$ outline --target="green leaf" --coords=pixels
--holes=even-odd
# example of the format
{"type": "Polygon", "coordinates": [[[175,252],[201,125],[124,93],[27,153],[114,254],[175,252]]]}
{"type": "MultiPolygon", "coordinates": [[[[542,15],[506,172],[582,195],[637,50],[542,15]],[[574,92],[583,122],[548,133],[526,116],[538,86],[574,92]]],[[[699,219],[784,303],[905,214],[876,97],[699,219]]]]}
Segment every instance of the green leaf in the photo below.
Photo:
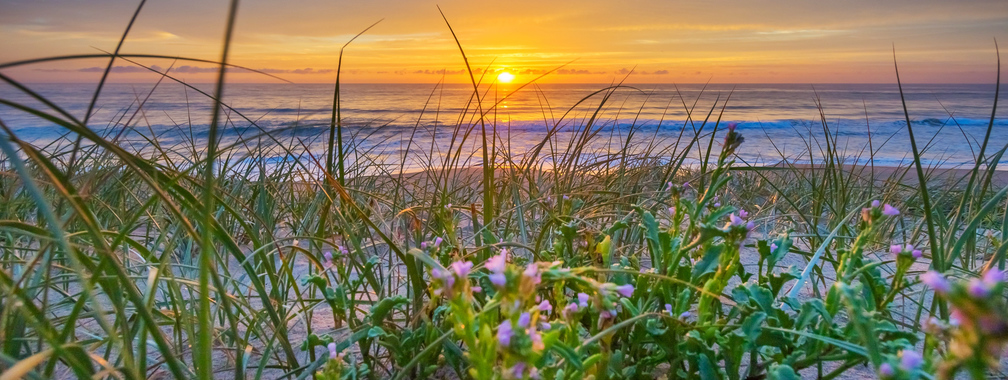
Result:
{"type": "Polygon", "coordinates": [[[380,300],[371,310],[371,322],[373,326],[380,326],[388,314],[396,307],[400,305],[406,305],[410,302],[405,296],[396,296],[395,297],[387,298],[380,300]]]}
{"type": "Polygon", "coordinates": [[[772,364],[769,369],[767,373],[767,379],[776,380],[800,380],[800,378],[791,367],[785,364],[772,364]]]}

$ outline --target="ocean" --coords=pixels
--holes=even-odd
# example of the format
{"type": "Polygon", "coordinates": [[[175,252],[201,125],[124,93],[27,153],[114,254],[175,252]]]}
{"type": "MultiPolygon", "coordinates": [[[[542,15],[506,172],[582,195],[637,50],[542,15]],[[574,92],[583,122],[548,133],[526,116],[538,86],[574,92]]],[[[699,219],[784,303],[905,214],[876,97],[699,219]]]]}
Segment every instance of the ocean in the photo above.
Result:
{"type": "MultiPolygon", "coordinates": [[[[831,149],[851,163],[873,162],[880,166],[909,165],[912,161],[911,147],[898,88],[893,84],[709,84],[637,84],[615,88],[602,84],[541,84],[518,89],[518,84],[481,87],[479,107],[472,99],[472,86],[461,84],[343,84],[341,90],[341,117],[354,162],[395,166],[404,163],[407,170],[422,169],[462,146],[461,166],[481,165],[480,140],[484,123],[489,134],[496,133],[496,147],[516,161],[550,135],[546,148],[562,151],[572,139],[579,139],[590,125],[585,156],[599,156],[624,151],[630,154],[670,157],[692,138],[711,113],[701,135],[705,140],[720,117],[716,143],[728,123],[735,123],[746,140],[738,152],[737,161],[754,165],[770,165],[786,160],[798,163],[816,162],[831,149]],[[465,139],[456,131],[472,131],[465,139]]],[[[273,160],[308,159],[303,150],[324,158],[333,101],[333,84],[270,84],[230,84],[225,92],[227,123],[221,131],[222,144],[234,147],[232,157],[239,158],[252,147],[264,148],[257,155],[271,155],[273,160]],[[294,146],[293,152],[279,149],[272,145],[294,146]]],[[[119,135],[119,144],[130,150],[153,155],[151,140],[182,155],[206,147],[212,102],[197,91],[178,84],[106,84],[88,126],[106,136],[119,135]]],[[[992,84],[907,84],[904,91],[913,131],[926,166],[950,168],[973,165],[990,122],[996,87],[992,84]]],[[[0,105],[0,119],[20,138],[47,149],[66,149],[66,130],[31,114],[0,105]]],[[[94,84],[29,84],[31,88],[79,119],[84,117],[94,84]]],[[[988,158],[1008,144],[1008,119],[1002,105],[994,119],[987,151],[988,158]]],[[[1,85],[0,98],[55,114],[52,110],[10,86],[1,85]]],[[[696,163],[702,153],[694,146],[688,163],[696,163]]],[[[196,84],[195,88],[212,94],[211,84],[196,84]]],[[[551,158],[546,152],[542,161],[549,166],[551,158]]],[[[1002,104],[1008,90],[1001,89],[1002,104]]]]}

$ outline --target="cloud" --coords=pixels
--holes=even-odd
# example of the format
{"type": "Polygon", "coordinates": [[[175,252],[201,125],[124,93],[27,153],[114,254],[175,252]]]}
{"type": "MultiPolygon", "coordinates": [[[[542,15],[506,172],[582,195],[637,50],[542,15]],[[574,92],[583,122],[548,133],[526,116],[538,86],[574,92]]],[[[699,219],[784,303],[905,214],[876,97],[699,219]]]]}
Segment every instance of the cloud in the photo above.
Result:
{"type": "MultiPolygon", "coordinates": [[[[114,66],[111,70],[112,73],[140,73],[149,72],[151,71],[143,67],[135,66],[114,66]]],[[[88,67],[75,70],[78,72],[91,73],[101,73],[105,71],[107,67],[88,67]]],[[[162,69],[155,65],[150,67],[155,70],[162,71],[162,69]]]]}
{"type": "Polygon", "coordinates": [[[669,70],[658,70],[652,73],[655,75],[665,75],[669,74],[669,70]]]}
{"type": "Polygon", "coordinates": [[[317,70],[310,68],[296,69],[285,69],[267,68],[257,69],[259,71],[270,74],[327,74],[334,73],[336,69],[321,69],[317,70]]]}
{"type": "Polygon", "coordinates": [[[560,69],[556,71],[556,73],[562,75],[587,75],[594,74],[594,73],[588,70],[582,69],[560,69]]]}
{"type": "MultiPolygon", "coordinates": [[[[411,73],[415,74],[419,74],[434,75],[432,74],[441,75],[454,75],[463,74],[467,72],[467,71],[463,69],[455,70],[448,70],[444,69],[438,70],[432,70],[426,69],[428,70],[416,70],[411,73]]],[[[480,69],[474,70],[474,74],[479,74],[483,71],[480,69]]]]}

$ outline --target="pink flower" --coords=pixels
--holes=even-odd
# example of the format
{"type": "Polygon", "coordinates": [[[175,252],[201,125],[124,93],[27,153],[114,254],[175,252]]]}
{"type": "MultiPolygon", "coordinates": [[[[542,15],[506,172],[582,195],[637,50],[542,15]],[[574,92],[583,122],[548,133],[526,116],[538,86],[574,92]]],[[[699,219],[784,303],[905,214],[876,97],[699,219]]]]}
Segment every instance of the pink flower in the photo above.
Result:
{"type": "Polygon", "coordinates": [[[919,259],[921,256],[922,258],[922,251],[920,250],[912,250],[911,254],[914,259],[919,259]]]}
{"type": "Polygon", "coordinates": [[[424,242],[421,242],[420,247],[422,250],[426,250],[428,246],[428,244],[425,240],[424,242]]]}
{"type": "Polygon", "coordinates": [[[503,321],[498,327],[496,337],[500,345],[505,346],[505,347],[509,346],[513,335],[513,329],[510,321],[503,321]]]}
{"type": "Polygon", "coordinates": [[[599,323],[601,323],[606,320],[611,319],[615,317],[615,313],[614,311],[606,310],[602,310],[599,315],[599,323]]]}
{"type": "Polygon", "coordinates": [[[929,271],[919,276],[919,280],[939,294],[946,294],[951,290],[951,286],[943,275],[934,271],[929,271]]]}
{"type": "Polygon", "coordinates": [[[533,285],[538,285],[541,281],[541,276],[538,270],[538,266],[534,263],[527,264],[528,265],[523,273],[524,276],[531,279],[533,285]]]}
{"type": "Polygon", "coordinates": [[[878,200],[873,200],[871,203],[871,207],[876,208],[880,206],[880,201],[878,200]]]}
{"type": "Polygon", "coordinates": [[[897,244],[890,246],[890,253],[899,255],[903,250],[903,248],[901,245],[897,244]]]}
{"type": "Polygon", "coordinates": [[[747,219],[749,215],[749,214],[746,210],[742,209],[740,209],[738,213],[740,218],[747,219]]]}
{"type": "Polygon", "coordinates": [[[503,273],[506,268],[506,261],[507,249],[501,251],[501,253],[492,257],[488,259],[485,265],[486,269],[493,273],[503,273]]]}
{"type": "Polygon", "coordinates": [[[883,215],[888,216],[898,216],[900,213],[900,211],[894,207],[886,203],[883,207],[883,212],[882,210],[883,215]]]}
{"type": "Polygon", "coordinates": [[[616,291],[621,295],[626,298],[628,298],[632,296],[634,291],[634,289],[633,285],[629,284],[624,284],[626,285],[621,285],[616,287],[616,291]]]}
{"type": "Polygon", "coordinates": [[[450,265],[452,270],[458,278],[463,279],[467,277],[473,266],[473,263],[470,261],[466,261],[462,262],[455,262],[450,265]]]}
{"type": "Polygon", "coordinates": [[[729,225],[732,226],[737,226],[745,224],[745,220],[737,216],[737,215],[733,213],[729,215],[729,225]]]}
{"type": "Polygon", "coordinates": [[[565,319],[570,319],[573,315],[575,313],[578,311],[578,305],[574,303],[570,303],[563,309],[562,314],[565,319]]]}
{"type": "Polygon", "coordinates": [[[332,263],[333,257],[332,252],[330,251],[325,251],[323,254],[323,256],[326,262],[328,263],[332,263]]]}
{"type": "Polygon", "coordinates": [[[751,231],[753,230],[755,226],[753,221],[749,221],[746,223],[746,227],[747,231],[751,231]]]}
{"type": "Polygon", "coordinates": [[[440,237],[436,237],[438,238],[435,238],[433,245],[434,248],[438,248],[441,244],[443,241],[444,240],[440,237]]]}
{"type": "Polygon", "coordinates": [[[473,293],[481,293],[482,291],[482,287],[478,286],[474,286],[471,288],[473,293]]]}

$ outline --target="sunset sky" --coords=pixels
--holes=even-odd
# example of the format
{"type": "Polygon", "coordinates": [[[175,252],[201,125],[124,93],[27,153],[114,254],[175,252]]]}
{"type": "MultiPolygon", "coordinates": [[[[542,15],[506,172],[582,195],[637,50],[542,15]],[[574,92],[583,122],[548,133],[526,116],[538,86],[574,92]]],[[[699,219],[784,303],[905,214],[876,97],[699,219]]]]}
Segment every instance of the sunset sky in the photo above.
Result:
{"type": "MultiPolygon", "coordinates": [[[[1008,1],[672,1],[668,0],[492,1],[407,1],[403,0],[339,1],[296,0],[283,2],[246,0],[240,6],[230,62],[272,73],[294,82],[332,82],[339,48],[357,33],[380,19],[384,20],[348,47],[344,58],[343,79],[350,82],[437,82],[445,72],[447,82],[467,81],[461,56],[436,6],[440,5],[466,50],[473,67],[513,73],[519,83],[569,62],[573,62],[542,80],[546,82],[606,83],[623,78],[632,68],[631,83],[699,82],[740,83],[888,83],[894,81],[891,49],[895,46],[903,79],[909,82],[944,83],[992,83],[996,74],[995,37],[1008,47],[1008,1]]],[[[88,54],[113,50],[139,1],[77,0],[0,0],[0,62],[59,55],[88,54]]],[[[121,51],[219,60],[228,1],[148,0],[121,51]]],[[[96,80],[107,60],[93,59],[6,69],[2,72],[24,82],[75,82],[96,80]]],[[[213,81],[211,64],[179,62],[173,74],[192,82],[213,81]]],[[[121,82],[149,81],[154,76],[121,60],[112,79],[121,82]]],[[[231,71],[228,79],[238,82],[269,82],[274,80],[254,73],[231,71]]],[[[140,62],[163,69],[173,65],[171,60],[144,59],[140,62]]]]}

